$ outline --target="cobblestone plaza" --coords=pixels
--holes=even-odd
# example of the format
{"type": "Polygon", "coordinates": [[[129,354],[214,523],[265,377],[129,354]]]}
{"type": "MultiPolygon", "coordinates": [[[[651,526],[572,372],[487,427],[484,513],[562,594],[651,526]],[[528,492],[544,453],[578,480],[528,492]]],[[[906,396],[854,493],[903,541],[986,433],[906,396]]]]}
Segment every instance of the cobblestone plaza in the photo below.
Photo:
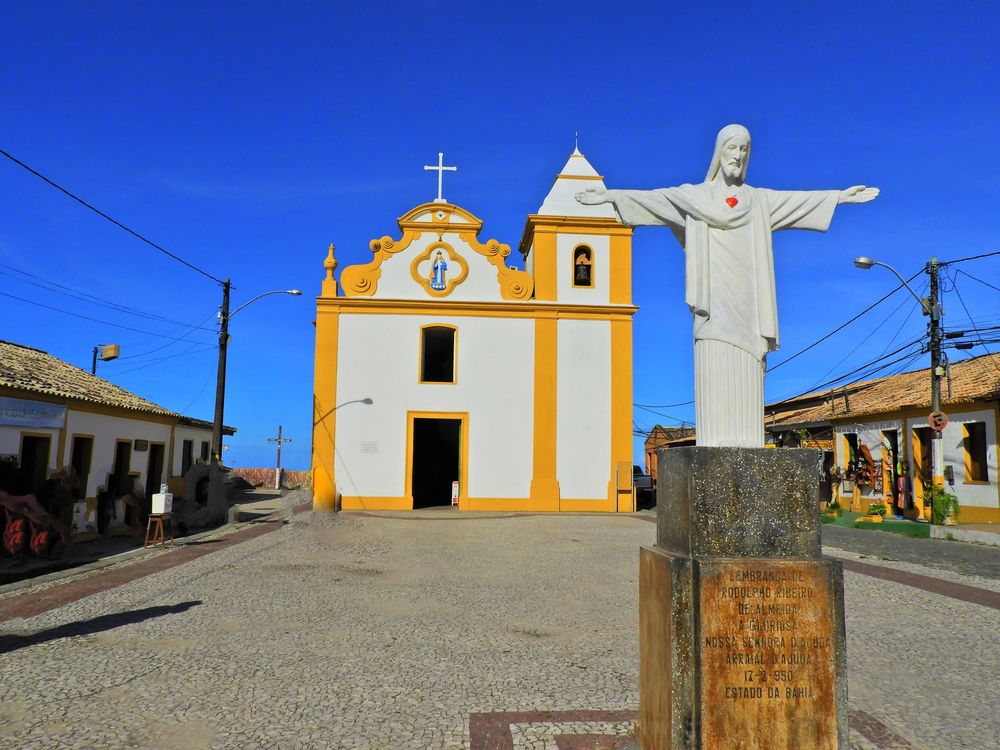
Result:
{"type": "MultiPolygon", "coordinates": [[[[444,509],[410,513],[297,514],[287,525],[275,517],[229,545],[224,534],[118,566],[148,565],[150,574],[110,586],[116,567],[9,593],[0,604],[0,740],[0,749],[385,748],[610,748],[622,746],[633,725],[637,703],[637,549],[654,541],[653,515],[460,514],[444,509]],[[59,605],[28,618],[17,617],[42,600],[59,605]],[[190,559],[167,569],[167,560],[190,552],[190,559]],[[95,592],[74,600],[71,587],[95,592]]],[[[1000,581],[992,573],[893,560],[827,547],[826,553],[845,559],[851,745],[858,750],[1000,748],[1000,655],[1000,581]]],[[[977,547],[944,541],[975,557],[977,547]]]]}

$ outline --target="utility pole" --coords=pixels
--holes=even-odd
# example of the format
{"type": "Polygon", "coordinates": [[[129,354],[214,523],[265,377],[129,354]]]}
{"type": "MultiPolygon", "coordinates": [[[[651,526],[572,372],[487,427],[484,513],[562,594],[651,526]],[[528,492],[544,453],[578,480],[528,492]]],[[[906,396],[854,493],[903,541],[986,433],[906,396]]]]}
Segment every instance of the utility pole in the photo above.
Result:
{"type": "Polygon", "coordinates": [[[228,325],[230,314],[230,280],[223,280],[223,297],[219,315],[219,335],[216,397],[212,439],[211,464],[214,469],[221,460],[222,446],[222,434],[224,415],[228,334],[228,325]]]}
{"type": "MultiPolygon", "coordinates": [[[[928,325],[929,347],[931,359],[931,406],[932,412],[940,411],[941,387],[941,378],[943,373],[942,356],[941,306],[939,300],[939,264],[936,257],[932,257],[927,264],[925,270],[929,277],[928,315],[930,319],[928,325]]],[[[942,431],[935,429],[932,433],[931,454],[931,482],[936,483],[943,475],[943,456],[942,431]]]]}
{"type": "MultiPolygon", "coordinates": [[[[940,411],[941,403],[941,379],[944,373],[942,350],[942,336],[941,319],[943,314],[940,298],[939,271],[941,265],[936,257],[931,257],[924,270],[929,277],[929,297],[920,298],[894,267],[866,256],[859,256],[854,261],[855,266],[861,269],[869,269],[875,265],[883,266],[892,272],[908,290],[912,296],[920,302],[923,314],[929,317],[927,349],[931,357],[931,413],[940,411]]],[[[943,453],[942,434],[940,429],[933,429],[931,439],[931,463],[930,480],[932,484],[943,483],[943,453]]]]}
{"type": "Polygon", "coordinates": [[[277,443],[276,471],[275,476],[275,489],[280,489],[281,475],[281,448],[283,443],[292,442],[292,439],[282,437],[282,428],[279,424],[277,436],[276,438],[268,438],[267,441],[277,443]]]}

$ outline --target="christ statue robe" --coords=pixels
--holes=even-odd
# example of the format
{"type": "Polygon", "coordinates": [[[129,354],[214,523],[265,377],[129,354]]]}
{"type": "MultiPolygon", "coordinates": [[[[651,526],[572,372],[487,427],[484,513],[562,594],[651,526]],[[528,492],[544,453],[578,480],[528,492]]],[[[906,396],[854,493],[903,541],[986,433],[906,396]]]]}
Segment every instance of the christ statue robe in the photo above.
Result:
{"type": "Polygon", "coordinates": [[[765,355],[779,346],[771,233],[783,229],[827,230],[841,191],[782,191],[750,187],[746,184],[728,185],[723,180],[711,180],[698,184],[651,190],[607,190],[607,194],[624,224],[670,226],[686,253],[686,301],[694,317],[697,445],[763,447],[763,379],[765,355]]]}

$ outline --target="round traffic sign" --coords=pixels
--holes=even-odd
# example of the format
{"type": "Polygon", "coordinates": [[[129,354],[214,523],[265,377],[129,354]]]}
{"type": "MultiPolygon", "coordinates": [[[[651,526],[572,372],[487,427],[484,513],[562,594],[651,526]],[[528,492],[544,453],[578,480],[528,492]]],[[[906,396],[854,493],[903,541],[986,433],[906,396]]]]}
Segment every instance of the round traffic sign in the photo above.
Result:
{"type": "Polygon", "coordinates": [[[948,416],[945,412],[938,410],[931,412],[927,419],[928,424],[934,431],[941,431],[945,428],[949,421],[948,416]]]}

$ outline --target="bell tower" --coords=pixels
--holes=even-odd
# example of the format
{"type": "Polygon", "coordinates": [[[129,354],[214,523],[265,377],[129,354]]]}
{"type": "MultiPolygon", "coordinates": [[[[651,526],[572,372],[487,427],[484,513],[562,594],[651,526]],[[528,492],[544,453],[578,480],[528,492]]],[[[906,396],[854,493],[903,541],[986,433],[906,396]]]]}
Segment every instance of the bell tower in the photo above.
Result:
{"type": "Polygon", "coordinates": [[[533,277],[535,302],[552,304],[553,313],[536,319],[535,470],[532,492],[541,501],[554,493],[560,498],[559,507],[566,510],[574,498],[572,462],[568,455],[578,450],[579,433],[589,433],[596,439],[609,439],[610,480],[607,487],[608,510],[632,510],[632,333],[631,246],[632,228],[622,224],[611,204],[585,205],[575,201],[575,193],[605,187],[603,178],[578,149],[574,149],[536,213],[528,216],[520,248],[527,270],[533,277]],[[600,382],[580,380],[581,370],[604,374],[600,382]],[[580,417],[581,410],[607,411],[601,420],[580,417]],[[596,351],[592,361],[586,359],[582,351],[596,351]]]}
{"type": "Polygon", "coordinates": [[[595,188],[605,188],[603,178],[578,149],[574,149],[536,214],[529,215],[520,248],[527,268],[534,278],[536,300],[576,304],[631,304],[631,229],[620,222],[612,204],[582,205],[575,200],[576,193],[595,188]]]}

